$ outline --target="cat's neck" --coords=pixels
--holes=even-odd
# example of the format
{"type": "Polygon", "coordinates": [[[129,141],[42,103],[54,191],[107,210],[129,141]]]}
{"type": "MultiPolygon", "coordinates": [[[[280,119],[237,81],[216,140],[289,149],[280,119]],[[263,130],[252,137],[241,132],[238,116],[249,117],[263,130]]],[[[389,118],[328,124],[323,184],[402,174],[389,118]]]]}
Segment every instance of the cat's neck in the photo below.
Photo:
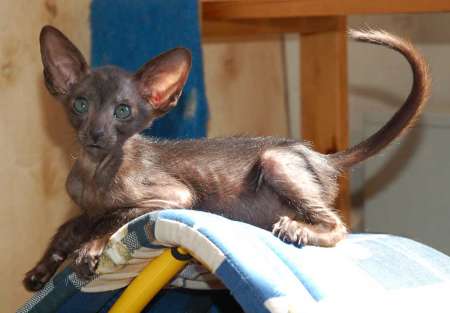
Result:
{"type": "Polygon", "coordinates": [[[154,142],[152,139],[148,140],[142,136],[137,134],[128,139],[120,145],[109,151],[105,151],[104,153],[99,153],[98,152],[93,153],[86,149],[87,148],[82,147],[78,160],[88,172],[92,171],[97,172],[101,171],[105,169],[107,165],[115,164],[120,163],[125,155],[133,154],[136,145],[142,144],[143,141],[148,142],[154,142]]]}

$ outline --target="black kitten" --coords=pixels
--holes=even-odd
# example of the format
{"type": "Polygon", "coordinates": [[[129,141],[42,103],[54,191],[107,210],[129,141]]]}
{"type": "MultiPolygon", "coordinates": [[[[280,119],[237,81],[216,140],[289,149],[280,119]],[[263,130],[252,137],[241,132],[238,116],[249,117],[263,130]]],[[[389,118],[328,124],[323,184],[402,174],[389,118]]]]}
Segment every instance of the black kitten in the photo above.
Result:
{"type": "Polygon", "coordinates": [[[139,133],[175,105],[188,76],[191,64],[190,52],[181,48],[173,49],[151,60],[136,73],[131,74],[112,66],[90,69],[78,49],[57,29],[47,26],[42,29],[40,40],[45,79],[48,90],[63,104],[72,125],[76,129],[82,150],[67,180],[67,191],[84,212],[60,227],[38,265],[27,274],[24,283],[28,290],[38,290],[47,282],[64,259],[74,253],[76,270],[86,277],[94,272],[100,255],[110,235],[124,223],[146,212],[167,208],[189,208],[211,212],[272,230],[275,235],[288,242],[326,246],[333,246],[345,236],[346,228],[332,207],[338,191],[336,181],[341,172],[377,153],[410,126],[419,114],[428,97],[430,81],[425,61],[411,45],[398,37],[379,31],[351,32],[350,36],[357,40],[389,47],[400,52],[411,65],[414,79],[411,93],[402,107],[384,127],[365,141],[347,150],[329,155],[320,154],[301,142],[289,139],[233,137],[229,138],[176,141],[168,141],[142,137],[139,133]]]}

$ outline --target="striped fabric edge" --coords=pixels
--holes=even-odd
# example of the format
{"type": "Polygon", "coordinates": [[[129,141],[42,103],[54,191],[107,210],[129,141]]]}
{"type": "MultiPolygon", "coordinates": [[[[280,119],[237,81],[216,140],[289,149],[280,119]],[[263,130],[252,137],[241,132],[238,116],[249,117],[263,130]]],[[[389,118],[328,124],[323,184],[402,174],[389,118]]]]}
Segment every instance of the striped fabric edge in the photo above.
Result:
{"type": "Polygon", "coordinates": [[[201,262],[205,266],[213,273],[215,273],[217,269],[225,260],[225,255],[220,249],[205,236],[198,231],[195,226],[193,227],[187,225],[181,222],[162,218],[156,222],[154,230],[155,236],[156,239],[163,244],[171,246],[182,246],[191,252],[194,258],[201,262]]]}

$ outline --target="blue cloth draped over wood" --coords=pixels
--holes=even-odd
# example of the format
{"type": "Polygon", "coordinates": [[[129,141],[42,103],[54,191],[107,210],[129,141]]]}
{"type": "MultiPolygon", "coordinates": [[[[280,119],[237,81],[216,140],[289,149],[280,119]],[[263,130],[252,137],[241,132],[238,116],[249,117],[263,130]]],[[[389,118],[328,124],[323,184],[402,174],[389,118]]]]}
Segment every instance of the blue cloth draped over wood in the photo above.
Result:
{"type": "MultiPolygon", "coordinates": [[[[363,307],[363,312],[393,312],[399,306],[405,312],[429,312],[429,303],[433,303],[433,312],[448,312],[450,289],[450,257],[412,240],[395,236],[376,234],[363,234],[351,235],[335,248],[324,248],[308,246],[300,247],[284,243],[269,232],[244,223],[233,221],[220,216],[204,212],[178,209],[152,212],[130,222],[122,232],[118,244],[111,246],[113,253],[103,253],[117,257],[119,251],[130,259],[122,269],[132,266],[147,253],[151,259],[165,246],[184,246],[221,281],[244,311],[249,313],[320,312],[360,312],[363,307]]],[[[114,279],[120,279],[125,275],[101,274],[92,282],[83,282],[76,278],[70,268],[66,268],[30,300],[19,312],[32,312],[85,313],[106,312],[121,291],[111,291],[92,294],[78,290],[103,281],[107,285],[112,283],[114,279]]],[[[216,291],[185,291],[178,289],[169,289],[158,296],[144,312],[152,313],[171,312],[194,312],[201,313],[236,312],[239,308],[227,295],[216,291]],[[229,305],[223,310],[223,302],[229,305]]],[[[180,285],[191,286],[194,280],[203,281],[202,276],[186,270],[179,274],[185,281],[180,285]]]]}
{"type": "Polygon", "coordinates": [[[106,0],[93,0],[91,6],[91,25],[92,47],[91,63],[94,67],[109,64],[116,65],[133,72],[152,58],[170,49],[177,47],[185,47],[190,49],[193,58],[192,69],[190,75],[177,106],[170,112],[155,122],[151,128],[143,132],[147,135],[168,138],[195,138],[205,136],[208,113],[203,76],[201,44],[199,25],[198,3],[194,0],[118,0],[114,1],[106,0]]]}

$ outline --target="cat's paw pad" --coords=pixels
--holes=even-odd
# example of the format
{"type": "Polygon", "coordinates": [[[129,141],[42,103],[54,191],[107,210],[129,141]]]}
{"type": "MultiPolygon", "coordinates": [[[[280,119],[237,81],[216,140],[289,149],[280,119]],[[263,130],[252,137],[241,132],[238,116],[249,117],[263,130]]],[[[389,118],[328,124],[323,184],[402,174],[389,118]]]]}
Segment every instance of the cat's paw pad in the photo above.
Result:
{"type": "Polygon", "coordinates": [[[310,233],[303,223],[294,220],[286,216],[284,216],[279,219],[279,221],[273,225],[272,233],[283,241],[289,243],[293,243],[299,245],[306,245],[309,241],[310,233]]]}
{"type": "Polygon", "coordinates": [[[79,255],[75,261],[74,269],[78,276],[83,279],[87,280],[94,276],[97,267],[98,265],[99,257],[100,256],[87,254],[87,255],[80,256],[79,255]]]}
{"type": "Polygon", "coordinates": [[[74,269],[78,276],[83,279],[88,279],[92,278],[95,274],[101,255],[104,249],[105,245],[104,241],[100,240],[94,240],[85,244],[78,250],[74,263],[74,269]]]}
{"type": "Polygon", "coordinates": [[[43,288],[46,283],[50,280],[52,274],[50,273],[44,265],[39,265],[34,268],[25,274],[25,277],[23,281],[23,284],[26,290],[31,291],[37,291],[43,288]]]}

